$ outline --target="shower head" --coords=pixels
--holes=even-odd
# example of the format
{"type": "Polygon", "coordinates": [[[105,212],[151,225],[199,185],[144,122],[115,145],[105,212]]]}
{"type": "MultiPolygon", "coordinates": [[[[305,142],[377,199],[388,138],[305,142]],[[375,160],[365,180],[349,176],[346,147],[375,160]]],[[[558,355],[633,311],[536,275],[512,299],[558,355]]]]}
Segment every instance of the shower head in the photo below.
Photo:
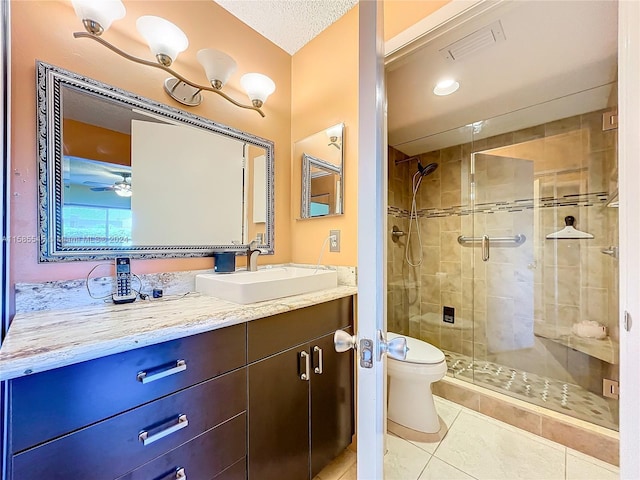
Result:
{"type": "Polygon", "coordinates": [[[419,160],[418,162],[418,170],[419,172],[422,176],[426,176],[432,174],[438,167],[438,163],[430,163],[423,167],[419,160]]]}

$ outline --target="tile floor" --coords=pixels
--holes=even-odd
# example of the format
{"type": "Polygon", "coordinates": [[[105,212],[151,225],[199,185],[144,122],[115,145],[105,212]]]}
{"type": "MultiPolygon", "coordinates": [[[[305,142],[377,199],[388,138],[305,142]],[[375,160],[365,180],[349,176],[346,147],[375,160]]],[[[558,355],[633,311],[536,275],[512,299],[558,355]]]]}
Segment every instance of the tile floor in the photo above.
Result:
{"type": "Polygon", "coordinates": [[[618,419],[616,413],[612,412],[606,399],[589,391],[578,385],[530,373],[487,361],[474,361],[470,356],[448,351],[444,351],[447,360],[448,374],[456,378],[460,378],[520,399],[532,404],[537,405],[614,430],[618,430],[618,419]]]}
{"type": "MultiPolygon", "coordinates": [[[[385,480],[471,480],[476,479],[499,480],[527,479],[542,480],[614,480],[620,478],[618,468],[538,436],[534,435],[435,396],[437,412],[445,426],[438,435],[425,436],[424,441],[408,440],[392,434],[387,436],[387,453],[384,460],[385,480]]],[[[356,480],[356,454],[348,449],[330,464],[313,480],[356,480]]]]}

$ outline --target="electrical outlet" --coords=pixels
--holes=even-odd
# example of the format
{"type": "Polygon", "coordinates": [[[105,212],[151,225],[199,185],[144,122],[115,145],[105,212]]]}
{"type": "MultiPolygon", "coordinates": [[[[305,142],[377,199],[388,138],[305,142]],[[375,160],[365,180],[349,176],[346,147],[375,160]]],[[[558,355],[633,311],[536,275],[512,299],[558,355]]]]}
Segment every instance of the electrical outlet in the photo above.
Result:
{"type": "Polygon", "coordinates": [[[330,230],[330,236],[333,236],[330,240],[330,246],[329,251],[332,252],[340,252],[340,230],[330,230]]]}

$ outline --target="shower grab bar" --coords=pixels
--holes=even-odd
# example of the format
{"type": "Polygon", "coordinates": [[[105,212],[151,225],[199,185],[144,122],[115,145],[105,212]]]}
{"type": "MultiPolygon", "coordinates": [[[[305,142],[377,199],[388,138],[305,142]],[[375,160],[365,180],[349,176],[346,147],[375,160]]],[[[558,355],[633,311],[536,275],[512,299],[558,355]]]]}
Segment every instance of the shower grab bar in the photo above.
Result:
{"type": "Polygon", "coordinates": [[[500,243],[505,242],[511,242],[518,246],[522,244],[526,241],[526,236],[523,234],[518,234],[514,236],[496,237],[490,237],[486,236],[480,237],[474,237],[460,236],[456,239],[460,245],[472,244],[476,244],[481,243],[488,251],[488,242],[496,242],[500,243]]]}

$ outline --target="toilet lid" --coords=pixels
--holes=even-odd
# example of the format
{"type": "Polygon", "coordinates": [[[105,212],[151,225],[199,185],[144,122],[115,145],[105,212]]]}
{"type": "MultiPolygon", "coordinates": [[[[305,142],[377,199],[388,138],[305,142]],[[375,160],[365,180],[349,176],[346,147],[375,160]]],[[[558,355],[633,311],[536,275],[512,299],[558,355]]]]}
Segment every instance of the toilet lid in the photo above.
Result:
{"type": "Polygon", "coordinates": [[[395,338],[403,336],[406,338],[409,350],[406,357],[405,362],[421,364],[436,364],[445,361],[445,355],[440,349],[428,343],[408,336],[401,335],[391,332],[387,332],[387,340],[389,341],[395,338]]]}

